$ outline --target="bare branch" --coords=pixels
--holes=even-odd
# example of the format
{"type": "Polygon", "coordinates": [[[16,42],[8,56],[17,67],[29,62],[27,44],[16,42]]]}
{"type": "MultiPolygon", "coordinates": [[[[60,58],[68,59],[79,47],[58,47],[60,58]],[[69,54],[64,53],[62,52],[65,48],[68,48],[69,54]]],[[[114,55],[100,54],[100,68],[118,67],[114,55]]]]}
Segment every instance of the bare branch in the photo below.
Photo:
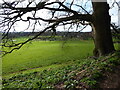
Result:
{"type": "Polygon", "coordinates": [[[0,20],[0,29],[1,27],[3,38],[2,36],[3,41],[1,46],[6,47],[11,47],[11,50],[9,51],[3,51],[4,54],[10,53],[14,51],[15,50],[19,49],[25,44],[28,42],[33,40],[39,36],[43,33],[49,30],[51,30],[54,32],[56,32],[56,28],[59,26],[63,25],[65,27],[66,25],[70,25],[70,27],[68,27],[68,30],[72,28],[73,25],[77,25],[75,26],[78,27],[81,25],[89,25],[89,22],[91,22],[92,22],[92,15],[91,15],[82,6],[74,4],[75,0],[72,1],[69,8],[65,3],[67,1],[65,0],[62,2],[40,2],[42,1],[35,3],[37,2],[33,2],[36,4],[32,5],[34,3],[29,1],[28,0],[28,4],[25,6],[20,6],[19,4],[23,3],[25,0],[21,2],[20,1],[16,1],[9,3],[11,2],[6,2],[4,1],[3,5],[2,3],[2,8],[0,12],[0,18],[1,16],[2,20],[0,20]],[[14,24],[18,23],[19,25],[19,22],[27,22],[28,24],[25,30],[28,30],[32,28],[32,32],[36,32],[35,31],[38,25],[43,28],[38,34],[31,38],[30,38],[23,42],[16,42],[16,43],[12,41],[9,37],[10,32],[14,30],[15,30],[16,25],[14,24]],[[82,9],[85,13],[86,14],[81,14],[81,12],[72,9],[72,6],[77,6],[77,7],[82,9]],[[47,14],[48,12],[51,14],[45,17],[42,17],[39,12],[43,13],[41,12],[45,10],[47,10],[47,14]],[[45,23],[46,24],[44,28],[43,27],[43,23],[45,23]],[[86,21],[88,22],[88,23],[83,22],[86,21]],[[55,8],[54,5],[57,5],[55,8]],[[32,13],[30,16],[29,13],[32,13]],[[12,43],[9,43],[10,42],[12,43]]]}

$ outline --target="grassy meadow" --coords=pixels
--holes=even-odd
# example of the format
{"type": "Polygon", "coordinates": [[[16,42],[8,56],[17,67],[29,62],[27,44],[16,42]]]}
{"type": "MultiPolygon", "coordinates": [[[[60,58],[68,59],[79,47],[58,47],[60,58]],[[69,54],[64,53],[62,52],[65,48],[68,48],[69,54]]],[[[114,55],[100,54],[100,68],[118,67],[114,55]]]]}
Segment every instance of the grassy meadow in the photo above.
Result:
{"type": "MultiPolygon", "coordinates": [[[[87,58],[88,56],[92,56],[92,51],[94,47],[93,42],[92,40],[78,40],[58,41],[45,41],[35,40],[31,42],[26,44],[20,49],[8,54],[2,58],[2,76],[3,74],[2,81],[2,87],[3,89],[14,88],[23,88],[32,89],[36,88],[40,89],[53,88],[63,88],[67,89],[74,88],[86,88],[84,87],[92,88],[96,88],[98,84],[98,80],[102,77],[103,71],[105,72],[108,71],[112,71],[112,67],[120,63],[120,58],[119,60],[117,56],[118,54],[117,52],[111,55],[104,57],[100,57],[100,58],[96,60],[92,58],[87,58]]],[[[27,38],[18,38],[17,37],[16,42],[20,42],[27,38]]],[[[116,44],[115,43],[116,50],[118,45],[116,44]]]]}
{"type": "MultiPolygon", "coordinates": [[[[94,46],[93,47],[93,42],[89,40],[89,41],[76,40],[76,41],[71,40],[67,41],[45,41],[35,40],[32,42],[28,43],[22,47],[22,48],[11,53],[3,57],[2,64],[2,72],[3,76],[6,75],[13,73],[19,72],[21,71],[30,70],[36,68],[42,68],[50,66],[54,65],[53,66],[53,67],[57,65],[69,64],[73,61],[82,59],[87,57],[91,55],[92,55],[92,51],[94,46]]],[[[17,41],[20,41],[24,38],[18,38],[17,41]]]]}

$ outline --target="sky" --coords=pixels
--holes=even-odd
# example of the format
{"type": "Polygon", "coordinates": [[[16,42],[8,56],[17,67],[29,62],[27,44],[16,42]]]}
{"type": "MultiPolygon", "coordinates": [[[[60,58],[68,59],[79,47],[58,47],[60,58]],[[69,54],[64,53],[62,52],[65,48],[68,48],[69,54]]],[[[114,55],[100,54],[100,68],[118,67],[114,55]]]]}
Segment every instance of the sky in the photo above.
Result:
{"type": "MultiPolygon", "coordinates": [[[[114,4],[114,7],[109,10],[109,13],[111,17],[111,22],[116,24],[117,26],[118,24],[118,20],[119,22],[118,17],[118,8],[117,4],[114,4]]],[[[26,29],[28,25],[28,23],[22,22],[18,22],[16,25],[15,29],[18,31],[22,31],[26,29]]],[[[45,10],[43,10],[38,13],[39,16],[44,18],[49,17],[47,11],[45,10]]],[[[42,25],[43,23],[42,27],[36,27],[36,29],[38,32],[41,28],[41,30],[45,28],[46,24],[46,23],[43,22],[42,25]]],[[[91,31],[91,27],[89,26],[88,26],[81,32],[87,32],[91,31]]],[[[92,8],[89,7],[92,7],[90,3],[86,4],[89,6],[86,6],[86,8],[88,11],[92,8]]],[[[110,6],[111,7],[113,3],[114,0],[107,0],[110,6]]],[[[57,31],[62,31],[64,28],[64,27],[57,27],[57,31]]],[[[29,14],[22,16],[24,17],[29,16],[27,15],[31,16],[31,13],[27,13],[29,14]]],[[[76,31],[74,28],[74,27],[69,31],[76,31]]],[[[32,30],[34,28],[30,28],[29,29],[28,31],[30,31],[30,29],[32,30]]],[[[15,1],[13,0],[5,0],[8,1],[15,1]]],[[[120,2],[120,0],[115,0],[118,2],[120,2]]],[[[68,26],[67,26],[65,27],[67,30],[68,26]]],[[[36,2],[39,1],[41,0],[36,0],[36,2]]],[[[0,4],[1,2],[3,0],[0,0],[0,4]]],[[[78,3],[77,1],[80,1],[78,0],[75,1],[78,3]]],[[[85,0],[80,0],[83,1],[87,1],[85,0]]],[[[76,9],[74,6],[73,9],[76,9]]],[[[72,0],[67,0],[70,1],[72,0]]],[[[81,27],[82,29],[82,26],[81,27]]]]}

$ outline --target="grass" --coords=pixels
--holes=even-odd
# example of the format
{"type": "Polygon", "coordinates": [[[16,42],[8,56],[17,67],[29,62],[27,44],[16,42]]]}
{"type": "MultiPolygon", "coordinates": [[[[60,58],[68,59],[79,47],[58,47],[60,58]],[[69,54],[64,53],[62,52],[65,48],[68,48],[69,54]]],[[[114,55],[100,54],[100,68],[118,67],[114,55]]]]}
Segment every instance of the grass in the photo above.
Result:
{"type": "MultiPolygon", "coordinates": [[[[60,41],[41,41],[37,40],[39,41],[34,41],[25,45],[19,50],[15,51],[12,53],[5,56],[2,61],[3,65],[3,78],[2,85],[3,83],[3,88],[31,88],[29,89],[38,88],[65,88],[83,88],[82,85],[84,86],[84,85],[92,87],[96,85],[97,84],[97,80],[102,76],[103,71],[107,71],[111,69],[110,66],[114,66],[120,62],[120,59],[117,58],[110,55],[111,58],[107,57],[101,57],[100,59],[96,60],[90,58],[86,58],[87,56],[91,56],[92,54],[93,46],[93,42],[89,40],[90,41],[83,41],[79,40],[75,41],[70,40],[65,43],[66,42],[60,41]]],[[[24,38],[20,38],[16,41],[22,41],[20,40],[24,38]]]]}
{"type": "Polygon", "coordinates": [[[8,78],[3,78],[3,88],[25,88],[30,89],[37,88],[41,89],[50,88],[62,88],[66,89],[75,88],[98,88],[96,87],[97,83],[97,79],[98,81],[102,76],[103,71],[105,72],[111,69],[111,67],[113,67],[119,63],[120,63],[120,59],[118,59],[115,55],[117,54],[112,54],[112,55],[104,57],[100,57],[102,58],[97,60],[89,59],[83,59],[74,61],[71,65],[67,65],[58,69],[59,68],[50,69],[46,68],[45,70],[41,71],[36,71],[28,73],[20,74],[15,75],[8,78]]]}
{"type": "MultiPolygon", "coordinates": [[[[90,55],[92,55],[93,45],[92,41],[67,41],[66,43],[62,41],[34,41],[32,42],[27,44],[23,46],[20,50],[14,51],[14,52],[3,57],[2,64],[2,74],[4,75],[8,75],[8,74],[22,71],[39,67],[44,67],[52,65],[66,64],[71,62],[72,61],[79,60],[83,58],[85,58],[90,55]]],[[[19,38],[18,41],[21,41],[19,38]]]]}

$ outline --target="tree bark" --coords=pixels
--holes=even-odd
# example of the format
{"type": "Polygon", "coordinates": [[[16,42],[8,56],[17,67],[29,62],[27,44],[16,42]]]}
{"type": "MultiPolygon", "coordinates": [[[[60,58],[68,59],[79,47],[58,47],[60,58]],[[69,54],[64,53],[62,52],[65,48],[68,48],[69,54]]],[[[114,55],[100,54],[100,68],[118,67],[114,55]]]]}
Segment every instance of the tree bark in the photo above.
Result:
{"type": "Polygon", "coordinates": [[[112,39],[112,36],[110,26],[111,18],[109,14],[109,5],[107,4],[107,0],[106,2],[92,2],[93,8],[94,11],[92,16],[93,20],[92,22],[93,26],[94,39],[95,47],[94,52],[93,50],[94,56],[95,56],[97,57],[107,55],[105,54],[113,53],[111,52],[115,51],[112,39]]]}

